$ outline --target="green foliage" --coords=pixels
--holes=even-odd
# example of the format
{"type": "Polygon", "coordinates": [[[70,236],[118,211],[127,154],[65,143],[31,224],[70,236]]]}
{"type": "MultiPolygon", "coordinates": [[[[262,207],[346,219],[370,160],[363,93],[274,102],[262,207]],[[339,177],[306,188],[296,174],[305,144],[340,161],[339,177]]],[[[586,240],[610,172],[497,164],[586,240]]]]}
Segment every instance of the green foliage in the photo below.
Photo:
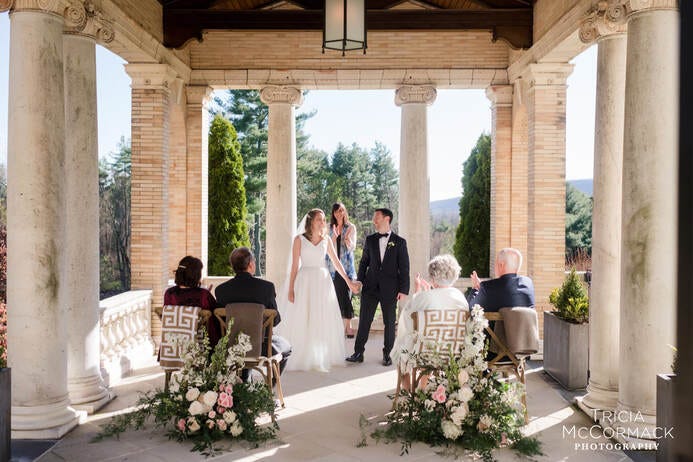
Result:
{"type": "Polygon", "coordinates": [[[483,133],[479,138],[469,157],[464,163],[462,181],[463,195],[460,201],[460,223],[457,229],[454,247],[454,254],[460,264],[463,274],[469,274],[475,269],[480,277],[487,277],[489,273],[490,225],[490,174],[491,138],[489,134],[483,133]]]}
{"type": "Polygon", "coordinates": [[[566,256],[569,258],[581,250],[591,254],[592,224],[592,199],[569,183],[566,186],[566,256]]]}
{"type": "Polygon", "coordinates": [[[190,440],[193,444],[192,451],[198,451],[208,456],[214,455],[220,450],[214,444],[223,439],[244,440],[255,444],[274,438],[279,427],[274,420],[275,406],[271,390],[263,383],[245,383],[240,380],[239,373],[243,366],[245,354],[251,349],[248,335],[240,334],[237,344],[229,347],[229,335],[220,339],[209,360],[209,343],[206,335],[201,345],[196,342],[183,343],[184,367],[172,375],[169,391],[157,389],[141,395],[133,412],[119,415],[113,418],[93,440],[98,441],[108,437],[117,437],[128,429],[140,430],[152,419],[155,428],[168,428],[167,436],[178,441],[190,440]],[[269,425],[260,425],[257,418],[266,413],[274,421],[269,425]]]}
{"type": "Polygon", "coordinates": [[[100,254],[101,292],[107,291],[122,292],[130,289],[130,278],[131,200],[131,151],[130,142],[121,137],[117,152],[110,154],[109,158],[100,161],[99,167],[100,227],[100,254]]]}
{"type": "Polygon", "coordinates": [[[211,123],[209,139],[209,201],[208,224],[208,248],[209,274],[220,276],[233,274],[228,258],[232,250],[238,247],[250,245],[248,233],[245,181],[241,152],[235,129],[231,123],[218,114],[211,123]]]}
{"type": "Polygon", "coordinates": [[[587,323],[589,319],[589,300],[585,290],[573,267],[560,288],[554,289],[549,297],[550,303],[557,309],[556,315],[565,321],[577,324],[587,323]]]}

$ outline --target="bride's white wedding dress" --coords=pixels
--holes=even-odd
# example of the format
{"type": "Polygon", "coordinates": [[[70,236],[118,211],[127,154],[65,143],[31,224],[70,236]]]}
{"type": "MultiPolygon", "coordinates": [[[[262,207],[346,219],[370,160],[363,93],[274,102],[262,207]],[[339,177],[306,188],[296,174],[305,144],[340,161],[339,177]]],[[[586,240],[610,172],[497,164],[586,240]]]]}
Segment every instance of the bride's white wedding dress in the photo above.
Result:
{"type": "Polygon", "coordinates": [[[344,328],[332,280],[325,263],[325,258],[327,251],[327,242],[326,237],[315,246],[301,234],[300,267],[295,278],[294,291],[295,296],[294,303],[290,303],[284,294],[288,294],[288,286],[283,290],[279,302],[282,321],[278,326],[278,331],[292,344],[292,353],[287,362],[287,370],[311,370],[328,371],[333,364],[343,366],[346,354],[343,332],[344,328]]]}

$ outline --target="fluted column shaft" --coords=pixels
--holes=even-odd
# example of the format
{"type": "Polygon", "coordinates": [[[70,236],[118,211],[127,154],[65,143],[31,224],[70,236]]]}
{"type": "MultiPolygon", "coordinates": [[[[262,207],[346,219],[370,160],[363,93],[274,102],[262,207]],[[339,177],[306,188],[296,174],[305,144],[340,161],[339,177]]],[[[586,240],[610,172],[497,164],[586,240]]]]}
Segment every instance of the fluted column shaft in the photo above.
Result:
{"type": "Polygon", "coordinates": [[[427,264],[430,258],[430,199],[428,153],[427,107],[435,101],[436,91],[435,87],[424,85],[418,86],[406,85],[396,90],[395,103],[402,108],[401,121],[399,184],[399,201],[398,232],[411,243],[408,247],[410,260],[410,275],[412,279],[411,287],[414,287],[413,279],[417,273],[427,274],[427,264]]]}
{"type": "Polygon", "coordinates": [[[493,277],[495,256],[500,249],[511,246],[512,172],[513,168],[512,155],[512,117],[513,87],[509,85],[495,85],[487,88],[486,94],[491,102],[492,120],[491,165],[491,183],[490,242],[489,274],[493,277]]]}
{"type": "Polygon", "coordinates": [[[65,274],[63,212],[65,188],[65,120],[63,74],[63,18],[54,11],[16,10],[11,13],[8,131],[8,324],[9,365],[12,369],[12,434],[14,438],[46,439],[59,438],[77,424],[76,414],[69,406],[67,383],[67,334],[69,329],[61,305],[61,274],[65,274]]]}
{"type": "Polygon", "coordinates": [[[299,89],[289,87],[269,86],[261,89],[261,100],[269,106],[268,139],[267,172],[266,237],[266,278],[278,285],[284,281],[291,256],[292,237],[296,232],[297,202],[296,175],[296,144],[295,107],[301,106],[303,98],[299,89]]]}
{"type": "Polygon", "coordinates": [[[654,437],[656,405],[656,374],[670,371],[673,356],[670,346],[675,343],[676,254],[677,247],[676,224],[677,197],[678,111],[674,110],[679,97],[679,15],[672,1],[669,9],[658,1],[658,8],[629,11],[628,22],[624,141],[620,326],[620,361],[618,409],[620,414],[639,417],[616,421],[613,426],[629,428],[631,434],[649,439],[654,437]]]}
{"type": "Polygon", "coordinates": [[[110,395],[103,383],[100,372],[99,277],[99,202],[98,142],[95,45],[93,38],[72,34],[64,36],[65,127],[66,131],[65,150],[65,247],[66,259],[64,269],[61,273],[66,320],[68,327],[68,388],[72,405],[92,413],[109,401],[110,395]]]}

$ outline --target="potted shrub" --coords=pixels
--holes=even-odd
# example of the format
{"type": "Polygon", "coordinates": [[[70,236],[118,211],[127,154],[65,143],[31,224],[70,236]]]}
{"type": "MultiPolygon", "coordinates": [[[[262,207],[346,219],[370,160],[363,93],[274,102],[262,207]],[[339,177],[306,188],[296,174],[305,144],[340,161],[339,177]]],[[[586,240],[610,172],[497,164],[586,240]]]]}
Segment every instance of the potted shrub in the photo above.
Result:
{"type": "Polygon", "coordinates": [[[549,298],[550,303],[555,307],[555,311],[544,313],[544,370],[560,383],[566,389],[577,389],[586,387],[588,379],[588,338],[589,300],[584,287],[573,268],[560,288],[554,289],[549,298]]]}
{"type": "Polygon", "coordinates": [[[0,461],[8,461],[10,458],[10,434],[11,391],[10,370],[7,366],[7,353],[6,332],[7,328],[6,305],[0,300],[0,461]]]}

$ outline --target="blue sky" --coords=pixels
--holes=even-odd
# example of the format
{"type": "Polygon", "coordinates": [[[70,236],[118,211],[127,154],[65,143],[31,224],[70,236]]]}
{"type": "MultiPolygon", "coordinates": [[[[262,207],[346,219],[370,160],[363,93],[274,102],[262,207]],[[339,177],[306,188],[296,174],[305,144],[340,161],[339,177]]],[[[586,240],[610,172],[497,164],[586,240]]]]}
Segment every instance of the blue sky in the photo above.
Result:
{"type": "MultiPolygon", "coordinates": [[[[306,123],[306,129],[314,146],[331,154],[339,142],[350,144],[355,142],[364,147],[372,147],[377,139],[391,149],[396,165],[399,158],[400,126],[400,108],[394,105],[394,90],[366,91],[310,91],[299,111],[317,110],[317,114],[306,123]]],[[[440,90],[435,102],[429,109],[429,166],[432,201],[459,196],[461,192],[460,181],[463,163],[482,131],[490,132],[491,120],[490,104],[482,90],[440,90]]],[[[592,178],[596,61],[596,47],[592,47],[574,59],[575,69],[568,82],[566,150],[566,175],[568,179],[592,178]]],[[[121,136],[130,137],[130,80],[123,68],[124,60],[97,45],[97,79],[99,130],[99,155],[104,156],[115,150],[121,136]]],[[[7,149],[7,105],[9,52],[9,20],[7,14],[0,14],[0,162],[6,163],[7,149]]]]}

